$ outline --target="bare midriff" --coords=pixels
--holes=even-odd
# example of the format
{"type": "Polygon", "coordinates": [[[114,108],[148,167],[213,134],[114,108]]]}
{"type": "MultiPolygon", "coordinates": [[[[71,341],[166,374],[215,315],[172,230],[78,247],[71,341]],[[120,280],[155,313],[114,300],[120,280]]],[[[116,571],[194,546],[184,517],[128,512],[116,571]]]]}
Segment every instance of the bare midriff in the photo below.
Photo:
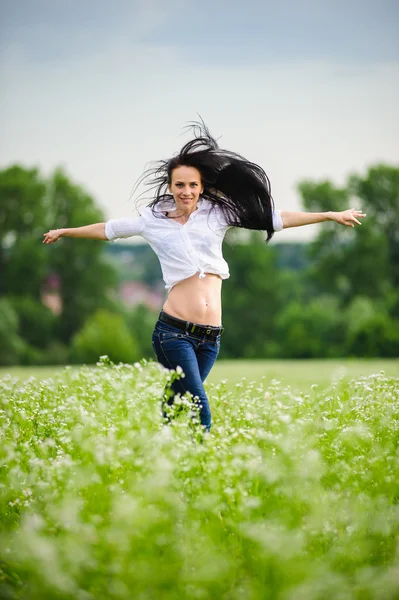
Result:
{"type": "Polygon", "coordinates": [[[163,307],[164,312],[179,319],[203,325],[221,326],[222,320],[221,295],[222,281],[220,276],[214,274],[206,273],[205,278],[200,278],[198,273],[186,279],[185,279],[174,286],[170,291],[167,299],[163,307]]]}

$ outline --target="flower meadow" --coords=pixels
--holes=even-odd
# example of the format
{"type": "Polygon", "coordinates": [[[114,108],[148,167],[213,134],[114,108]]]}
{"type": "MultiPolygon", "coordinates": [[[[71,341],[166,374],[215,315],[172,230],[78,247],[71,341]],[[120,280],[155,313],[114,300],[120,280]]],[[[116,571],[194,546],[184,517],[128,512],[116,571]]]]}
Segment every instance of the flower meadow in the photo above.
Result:
{"type": "Polygon", "coordinates": [[[0,598],[39,600],[160,599],[331,600],[399,599],[399,380],[381,373],[348,381],[336,380],[321,392],[316,385],[301,393],[275,380],[269,381],[207,384],[213,415],[212,434],[202,437],[192,420],[189,397],[176,402],[175,417],[169,426],[160,421],[160,399],[165,384],[180,373],[170,372],[153,362],[113,365],[103,358],[96,367],[69,368],[42,382],[32,377],[25,382],[6,375],[0,381],[1,412],[0,545],[0,598]]]}

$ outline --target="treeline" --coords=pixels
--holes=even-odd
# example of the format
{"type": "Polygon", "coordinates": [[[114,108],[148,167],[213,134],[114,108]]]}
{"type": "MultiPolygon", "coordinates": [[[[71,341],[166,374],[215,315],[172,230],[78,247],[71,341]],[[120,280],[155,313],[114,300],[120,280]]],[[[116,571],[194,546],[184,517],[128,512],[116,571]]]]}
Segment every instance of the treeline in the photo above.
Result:
{"type": "MultiPolygon", "coordinates": [[[[387,165],[375,165],[364,176],[350,175],[345,186],[339,189],[330,182],[303,182],[299,185],[304,211],[341,211],[356,203],[368,214],[362,225],[353,229],[328,222],[321,226],[315,241],[300,247],[282,243],[266,245],[258,232],[251,233],[249,243],[238,243],[235,233],[224,243],[224,254],[230,266],[231,276],[223,285],[223,323],[225,327],[220,358],[240,358],[393,357],[399,355],[399,168],[387,165]]],[[[120,302],[116,289],[124,276],[111,259],[110,245],[105,242],[65,238],[52,246],[42,245],[43,233],[52,227],[71,227],[106,220],[92,197],[59,169],[46,179],[38,170],[15,165],[0,171],[0,365],[95,362],[100,355],[107,354],[114,361],[133,362],[142,358],[152,358],[151,335],[157,314],[142,305],[130,311],[120,302]],[[42,303],[45,295],[58,295],[60,310],[57,315],[42,303]]],[[[160,274],[157,259],[150,248],[139,252],[143,280],[149,285],[158,287],[160,274]]]]}

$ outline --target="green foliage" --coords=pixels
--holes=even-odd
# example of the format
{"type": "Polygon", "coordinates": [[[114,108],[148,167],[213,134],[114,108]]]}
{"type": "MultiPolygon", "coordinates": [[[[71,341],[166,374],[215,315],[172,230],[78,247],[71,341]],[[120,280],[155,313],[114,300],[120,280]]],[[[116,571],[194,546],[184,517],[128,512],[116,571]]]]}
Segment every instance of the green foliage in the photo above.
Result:
{"type": "Polygon", "coordinates": [[[12,365],[20,363],[20,359],[24,352],[26,347],[26,344],[18,334],[19,324],[18,315],[14,308],[9,300],[0,297],[0,365],[12,365]]]}
{"type": "MultiPolygon", "coordinates": [[[[388,273],[384,272],[382,276],[386,274],[393,289],[399,291],[399,166],[377,165],[370,168],[364,178],[357,175],[350,177],[348,185],[353,194],[360,198],[377,229],[382,234],[387,251],[387,262],[389,266],[388,273]]],[[[394,315],[399,319],[399,301],[394,308],[394,315]]],[[[373,272],[373,280],[376,275],[381,275],[373,272]]]]}
{"type": "Polygon", "coordinates": [[[0,380],[0,458],[4,467],[0,472],[0,597],[34,600],[116,598],[120,600],[141,599],[301,600],[342,599],[395,600],[398,591],[399,493],[399,463],[397,459],[399,379],[376,374],[345,382],[335,381],[322,393],[314,386],[303,391],[274,382],[253,384],[243,379],[230,389],[224,381],[208,387],[214,415],[214,427],[202,444],[195,443],[188,418],[183,412],[167,428],[161,424],[159,404],[163,388],[172,374],[152,363],[70,369],[46,381],[31,380],[20,383],[9,376],[0,380]]]}
{"type": "Polygon", "coordinates": [[[386,308],[382,302],[376,303],[372,299],[360,296],[355,298],[346,311],[347,331],[347,355],[358,356],[377,357],[383,355],[389,357],[399,356],[399,320],[390,317],[386,308]]]}
{"type": "Polygon", "coordinates": [[[364,177],[358,175],[349,177],[346,189],[335,188],[330,182],[315,183],[305,182],[298,185],[305,209],[315,211],[342,210],[361,201],[362,210],[368,215],[361,225],[353,229],[340,226],[333,222],[325,223],[316,240],[310,246],[310,255],[313,263],[310,276],[323,292],[338,294],[344,303],[348,303],[358,295],[379,298],[386,296],[391,289],[399,290],[399,168],[380,165],[370,168],[364,177]]]}
{"type": "Polygon", "coordinates": [[[140,357],[148,359],[154,359],[154,352],[152,348],[152,333],[159,313],[153,311],[146,306],[139,304],[127,313],[125,318],[127,326],[131,335],[136,339],[138,348],[140,349],[140,357]]]}
{"type": "Polygon", "coordinates": [[[140,358],[138,346],[135,339],[128,330],[122,316],[111,313],[103,309],[99,309],[88,319],[83,327],[74,337],[72,341],[71,357],[73,362],[95,363],[101,355],[106,355],[115,363],[121,362],[130,363],[140,358]]]}
{"type": "Polygon", "coordinates": [[[45,201],[46,182],[40,175],[38,169],[27,169],[19,165],[14,165],[2,171],[1,170],[0,185],[0,239],[2,242],[7,235],[12,234],[18,239],[22,236],[28,234],[32,234],[32,229],[38,233],[40,225],[45,219],[46,212],[45,201]]]}
{"type": "Polygon", "coordinates": [[[113,305],[108,295],[116,280],[115,271],[104,257],[104,243],[85,240],[63,239],[54,246],[42,245],[43,233],[51,228],[66,226],[72,227],[105,220],[102,213],[97,207],[93,199],[80,187],[72,183],[64,172],[58,168],[48,180],[41,177],[37,169],[26,169],[18,164],[0,172],[0,295],[10,298],[19,318],[19,334],[27,341],[24,354],[12,352],[8,356],[19,356],[20,360],[28,364],[52,363],[54,359],[45,353],[54,351],[55,362],[66,356],[64,345],[96,309],[113,305]],[[63,308],[59,319],[55,320],[50,313],[41,303],[41,296],[46,284],[47,277],[53,273],[58,273],[63,308]]]}
{"type": "Polygon", "coordinates": [[[68,357],[68,349],[53,337],[55,317],[48,309],[28,296],[22,297],[0,298],[0,365],[10,366],[15,365],[43,365],[66,364],[68,357]]]}
{"type": "Polygon", "coordinates": [[[41,237],[31,232],[18,239],[15,239],[14,244],[5,250],[4,280],[6,284],[5,290],[7,294],[16,295],[28,295],[37,302],[39,303],[42,287],[48,273],[49,265],[46,249],[41,243],[41,237]]]}
{"type": "MultiPolygon", "coordinates": [[[[349,196],[348,192],[346,188],[338,188],[328,181],[314,182],[306,180],[298,183],[298,189],[302,197],[305,210],[313,212],[341,211],[348,208],[349,196]]],[[[336,225],[330,224],[330,232],[336,232],[336,225]]]]}
{"type": "Polygon", "coordinates": [[[32,297],[28,295],[26,296],[17,296],[8,298],[17,313],[19,321],[19,335],[25,339],[30,344],[38,348],[44,349],[53,341],[55,332],[55,327],[57,319],[47,307],[37,301],[32,297]]]}
{"type": "Polygon", "coordinates": [[[307,304],[301,303],[297,301],[291,302],[280,312],[276,324],[277,337],[280,343],[281,355],[287,358],[316,358],[321,356],[331,358],[342,356],[344,348],[345,336],[344,320],[339,308],[339,300],[334,296],[325,295],[314,298],[307,304]]]}
{"type": "MultiPolygon", "coordinates": [[[[54,246],[47,247],[51,271],[58,273],[60,280],[60,287],[63,309],[60,319],[58,334],[62,342],[68,342],[73,334],[82,327],[86,320],[97,308],[108,308],[107,291],[111,290],[117,280],[116,273],[103,254],[105,242],[81,239],[63,238],[54,246]]],[[[71,182],[61,169],[57,169],[49,182],[52,226],[60,228],[65,227],[76,227],[104,221],[104,217],[101,211],[97,208],[93,199],[80,187],[71,182]]]]}
{"type": "Polygon", "coordinates": [[[45,198],[46,183],[41,177],[37,169],[28,169],[15,165],[0,172],[0,295],[9,294],[29,293],[38,299],[40,294],[40,285],[45,273],[45,252],[40,243],[43,229],[47,226],[45,198]]]}
{"type": "Polygon", "coordinates": [[[274,327],[274,322],[284,298],[284,290],[278,284],[280,280],[279,273],[276,263],[276,254],[272,247],[268,247],[259,235],[253,233],[249,244],[224,245],[224,255],[230,267],[230,279],[225,282],[223,290],[223,324],[225,328],[220,357],[226,358],[239,356],[245,358],[265,357],[273,355],[275,348],[273,331],[274,327]]]}

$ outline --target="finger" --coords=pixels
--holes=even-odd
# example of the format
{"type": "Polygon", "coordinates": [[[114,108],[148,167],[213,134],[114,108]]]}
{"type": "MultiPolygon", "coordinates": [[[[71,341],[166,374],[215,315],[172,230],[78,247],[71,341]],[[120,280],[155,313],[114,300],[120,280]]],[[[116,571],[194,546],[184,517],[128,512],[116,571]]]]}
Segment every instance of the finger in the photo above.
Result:
{"type": "Polygon", "coordinates": [[[353,221],[359,225],[361,225],[361,222],[359,221],[355,218],[353,218],[353,221]]]}

